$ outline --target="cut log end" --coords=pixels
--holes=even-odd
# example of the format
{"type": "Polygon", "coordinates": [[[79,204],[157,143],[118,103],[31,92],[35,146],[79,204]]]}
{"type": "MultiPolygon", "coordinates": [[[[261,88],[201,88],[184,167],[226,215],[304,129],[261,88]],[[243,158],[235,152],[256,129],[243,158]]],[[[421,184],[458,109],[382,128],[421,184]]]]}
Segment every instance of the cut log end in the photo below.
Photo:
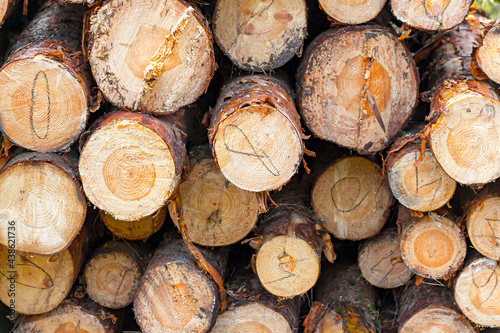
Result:
{"type": "MultiPolygon", "coordinates": [[[[46,255],[56,254],[67,248],[82,227],[86,213],[86,203],[79,185],[69,173],[48,161],[32,161],[28,160],[8,165],[0,174],[0,218],[1,222],[0,235],[0,243],[8,247],[9,240],[8,231],[15,229],[15,247],[16,251],[46,255]]],[[[22,156],[31,156],[31,152],[22,156]]],[[[50,157],[59,158],[59,156],[51,155],[50,157]]]]}
{"type": "Polygon", "coordinates": [[[91,202],[117,219],[133,221],[152,214],[161,208],[178,184],[176,161],[173,156],[167,143],[159,134],[138,122],[127,119],[120,119],[102,126],[94,132],[85,145],[80,156],[79,168],[85,193],[91,202]]]}
{"type": "Polygon", "coordinates": [[[34,316],[25,317],[21,319],[20,323],[13,332],[17,333],[26,332],[36,332],[43,333],[47,332],[62,333],[117,333],[121,331],[122,318],[117,318],[114,314],[103,308],[88,300],[68,299],[55,309],[45,314],[34,316]]]}
{"type": "Polygon", "coordinates": [[[434,214],[430,216],[425,216],[410,224],[403,232],[401,243],[401,251],[403,259],[410,269],[417,274],[428,278],[439,279],[448,277],[460,268],[465,258],[466,250],[466,243],[462,232],[456,223],[445,217],[434,214]]]}
{"type": "Polygon", "coordinates": [[[224,176],[237,186],[248,191],[262,191],[276,189],[286,183],[296,172],[303,153],[302,142],[298,132],[286,117],[272,107],[265,106],[250,106],[226,118],[219,126],[214,140],[213,147],[217,162],[224,176]]]}
{"type": "Polygon", "coordinates": [[[257,254],[256,263],[256,270],[260,280],[265,289],[274,295],[282,297],[291,297],[302,294],[314,286],[318,278],[320,271],[320,259],[316,253],[315,249],[307,242],[300,238],[284,235],[280,235],[264,243],[257,254]]]}
{"type": "Polygon", "coordinates": [[[388,183],[384,180],[379,165],[363,157],[348,157],[338,161],[320,175],[312,192],[312,205],[316,214],[324,223],[325,228],[337,238],[341,239],[358,240],[372,237],[380,231],[386,222],[393,199],[388,183]]]}
{"type": "Polygon", "coordinates": [[[317,37],[309,47],[298,72],[298,103],[301,114],[309,129],[320,138],[363,153],[373,154],[385,148],[407,122],[417,101],[419,79],[413,59],[403,44],[387,29],[376,26],[357,26],[330,30],[317,37]]]}
{"type": "Polygon", "coordinates": [[[167,212],[166,205],[157,212],[151,215],[136,221],[128,221],[118,220],[114,218],[109,214],[101,210],[100,215],[101,219],[106,227],[115,235],[126,240],[144,240],[148,238],[153,234],[160,230],[166,220],[167,212]]]}
{"type": "Polygon", "coordinates": [[[473,333],[475,331],[468,321],[458,312],[447,307],[436,305],[432,305],[417,313],[401,326],[399,332],[404,333],[435,332],[464,333],[473,333]]]}
{"type": "Polygon", "coordinates": [[[292,58],[302,45],[306,35],[307,20],[306,15],[306,5],[304,0],[247,1],[243,2],[228,0],[218,0],[213,21],[214,34],[217,42],[225,54],[239,67],[249,71],[263,71],[273,69],[283,65],[292,58]]]}
{"type": "Polygon", "coordinates": [[[210,310],[213,306],[214,300],[218,297],[218,293],[208,278],[201,272],[195,268],[180,262],[171,262],[164,266],[159,266],[148,272],[143,279],[135,300],[134,307],[138,320],[139,325],[147,332],[175,332],[182,330],[193,332],[204,332],[211,327],[211,314],[210,310]]]}
{"type": "Polygon", "coordinates": [[[489,78],[497,83],[500,83],[500,69],[499,71],[500,56],[498,53],[498,46],[500,43],[499,36],[500,26],[495,26],[487,32],[482,41],[482,45],[477,49],[475,56],[478,64],[481,69],[489,78]]]}
{"type": "Polygon", "coordinates": [[[117,309],[122,308],[132,303],[142,275],[141,263],[137,255],[129,253],[134,250],[132,247],[128,248],[124,243],[117,243],[121,245],[110,249],[103,248],[104,250],[94,255],[85,268],[84,274],[87,290],[89,297],[97,303],[108,308],[117,309]]]}
{"type": "Polygon", "coordinates": [[[218,333],[238,332],[239,333],[291,333],[293,332],[288,321],[287,321],[283,315],[264,305],[255,302],[236,307],[223,313],[218,317],[215,325],[211,332],[218,333]]]}
{"type": "Polygon", "coordinates": [[[0,259],[3,264],[1,267],[0,290],[0,300],[8,306],[14,301],[16,312],[29,315],[45,313],[56,307],[67,295],[74,281],[75,272],[81,267],[75,267],[75,262],[69,250],[64,251],[59,254],[51,256],[26,255],[15,252],[14,259],[8,249],[0,246],[0,259]]]}
{"type": "Polygon", "coordinates": [[[482,257],[473,261],[464,268],[456,280],[455,287],[455,299],[459,307],[468,318],[481,326],[500,327],[500,292],[500,286],[498,282],[500,279],[500,270],[499,263],[491,259],[482,257]]]}
{"type": "Polygon", "coordinates": [[[407,153],[400,157],[398,156],[388,172],[388,178],[392,192],[398,201],[405,206],[413,210],[425,212],[435,210],[443,206],[453,197],[456,187],[456,182],[446,174],[430,151],[426,151],[423,160],[419,161],[421,153],[417,151],[413,151],[407,153]],[[418,167],[415,163],[419,163],[418,167]]]}
{"type": "Polygon", "coordinates": [[[189,237],[193,242],[205,246],[223,246],[235,243],[244,238],[255,226],[259,213],[259,206],[258,199],[255,193],[243,190],[228,182],[211,157],[194,164],[186,180],[180,184],[178,193],[177,200],[169,205],[169,211],[176,226],[181,215],[189,237]]]}
{"type": "Polygon", "coordinates": [[[196,8],[181,0],[162,2],[158,4],[145,0],[130,2],[121,0],[105,3],[90,19],[90,54],[89,59],[97,84],[106,97],[115,105],[132,109],[141,108],[154,113],[169,113],[193,102],[206,90],[216,67],[211,36],[206,21],[196,8]]]}
{"type": "Polygon", "coordinates": [[[500,154],[498,150],[500,127],[500,104],[497,97],[491,98],[491,89],[486,84],[461,81],[444,86],[437,94],[430,108],[438,108],[446,111],[431,125],[431,147],[435,157],[447,174],[461,184],[471,185],[488,183],[500,177],[500,154]],[[471,89],[471,85],[477,85],[471,89]]]}
{"type": "Polygon", "coordinates": [[[377,16],[385,5],[386,0],[353,0],[319,0],[319,3],[322,9],[331,17],[337,21],[348,24],[359,24],[367,22],[371,20],[377,16]]]}
{"type": "Polygon", "coordinates": [[[498,210],[500,206],[500,196],[495,195],[485,199],[476,207],[470,210],[466,217],[467,229],[469,238],[476,249],[478,251],[486,257],[496,260],[500,260],[500,214],[498,210]]]}
{"type": "Polygon", "coordinates": [[[383,233],[376,237],[366,241],[362,246],[359,252],[358,259],[358,263],[361,271],[365,279],[373,285],[380,288],[395,288],[403,285],[411,279],[413,273],[402,260],[400,250],[400,241],[399,236],[396,231],[389,231],[383,233]]]}
{"type": "Polygon", "coordinates": [[[0,85],[3,97],[0,101],[0,128],[15,143],[31,150],[46,152],[51,151],[57,151],[67,148],[78,136],[83,130],[86,124],[88,112],[88,106],[86,86],[66,67],[59,62],[42,56],[38,56],[31,59],[22,59],[8,63],[0,72],[0,85]]]}
{"type": "Polygon", "coordinates": [[[391,9],[396,18],[410,26],[418,29],[430,31],[435,30],[448,30],[461,23],[465,18],[469,11],[472,0],[433,0],[415,1],[391,0],[391,9]]]}

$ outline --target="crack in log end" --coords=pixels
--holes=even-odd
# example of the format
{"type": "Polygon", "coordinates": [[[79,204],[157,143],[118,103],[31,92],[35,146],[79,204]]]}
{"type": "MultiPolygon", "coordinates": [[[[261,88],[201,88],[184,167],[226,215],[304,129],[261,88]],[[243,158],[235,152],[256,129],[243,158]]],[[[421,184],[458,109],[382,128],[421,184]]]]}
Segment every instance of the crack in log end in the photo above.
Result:
{"type": "Polygon", "coordinates": [[[194,8],[190,6],[186,10],[177,24],[173,27],[171,31],[165,38],[162,44],[158,48],[147,65],[144,71],[143,84],[134,104],[133,109],[136,110],[141,106],[141,101],[148,92],[152,91],[161,73],[162,75],[164,63],[168,56],[172,54],[173,49],[179,37],[179,35],[184,30],[193,14],[194,8]]]}

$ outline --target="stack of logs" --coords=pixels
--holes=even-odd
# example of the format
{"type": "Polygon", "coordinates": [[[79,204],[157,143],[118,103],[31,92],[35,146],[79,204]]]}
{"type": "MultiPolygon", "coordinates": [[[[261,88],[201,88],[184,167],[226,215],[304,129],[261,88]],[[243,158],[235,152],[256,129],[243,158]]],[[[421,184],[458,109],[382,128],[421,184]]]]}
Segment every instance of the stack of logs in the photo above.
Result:
{"type": "Polygon", "coordinates": [[[0,331],[29,332],[187,332],[286,332],[475,332],[481,327],[500,328],[500,183],[500,111],[500,54],[500,25],[479,14],[470,14],[471,0],[356,0],[221,0],[191,2],[187,0],[76,0],[28,2],[0,0],[0,97],[0,299],[6,307],[1,308],[0,331]]]}

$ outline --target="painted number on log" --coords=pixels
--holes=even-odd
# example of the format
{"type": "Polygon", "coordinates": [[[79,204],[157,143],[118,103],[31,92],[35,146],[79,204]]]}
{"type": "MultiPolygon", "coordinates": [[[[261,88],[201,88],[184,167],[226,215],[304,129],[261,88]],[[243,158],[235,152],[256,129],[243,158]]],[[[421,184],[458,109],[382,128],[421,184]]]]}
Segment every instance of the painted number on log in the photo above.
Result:
{"type": "Polygon", "coordinates": [[[280,172],[271,160],[264,150],[255,147],[241,128],[236,125],[230,124],[224,127],[223,134],[223,140],[226,150],[233,153],[252,157],[256,158],[265,168],[270,174],[276,177],[280,176],[280,172]],[[230,143],[234,142],[235,138],[230,136],[228,132],[228,128],[234,129],[233,133],[240,133],[236,135],[238,135],[248,144],[249,150],[247,151],[243,151],[230,148],[230,143]]]}
{"type": "Polygon", "coordinates": [[[331,189],[331,199],[334,205],[337,210],[343,213],[347,213],[352,211],[359,207],[366,198],[369,192],[366,192],[362,197],[361,192],[361,184],[358,178],[354,177],[344,177],[336,182],[331,189]],[[348,206],[344,206],[335,200],[335,193],[337,186],[341,186],[341,184],[346,182],[352,184],[354,183],[356,187],[356,192],[350,199],[352,199],[352,204],[348,206]]]}
{"type": "Polygon", "coordinates": [[[29,115],[30,126],[32,134],[36,136],[39,139],[46,139],[49,133],[50,122],[51,108],[51,103],[49,85],[47,76],[45,72],[41,69],[36,75],[33,81],[31,92],[31,97],[29,115]],[[45,126],[45,130],[39,132],[35,129],[34,118],[34,111],[38,112],[38,103],[42,103],[42,106],[44,101],[46,101],[46,106],[45,110],[40,110],[40,112],[45,112],[46,123],[45,126]]]}
{"type": "MultiPolygon", "coordinates": [[[[420,184],[419,179],[418,167],[414,165],[415,169],[415,197],[419,198],[418,197],[419,195],[419,190],[421,190],[425,188],[433,185],[436,186],[435,190],[434,190],[432,198],[429,204],[429,207],[431,207],[442,184],[442,178],[440,177],[424,184],[420,184]]],[[[415,154],[415,162],[417,162],[418,161],[417,154],[415,154]]]]}
{"type": "MultiPolygon", "coordinates": [[[[54,287],[54,282],[51,276],[41,267],[36,264],[25,257],[17,256],[17,261],[15,265],[16,269],[14,270],[6,271],[0,270],[0,274],[9,280],[12,276],[12,273],[15,272],[15,280],[17,284],[36,289],[48,289],[54,287]],[[23,282],[22,275],[18,274],[21,271],[32,277],[37,277],[39,278],[35,279],[39,281],[38,285],[32,282],[29,283],[23,282]]],[[[3,267],[8,265],[2,265],[3,267]]],[[[32,278],[29,280],[33,281],[32,278]]]]}

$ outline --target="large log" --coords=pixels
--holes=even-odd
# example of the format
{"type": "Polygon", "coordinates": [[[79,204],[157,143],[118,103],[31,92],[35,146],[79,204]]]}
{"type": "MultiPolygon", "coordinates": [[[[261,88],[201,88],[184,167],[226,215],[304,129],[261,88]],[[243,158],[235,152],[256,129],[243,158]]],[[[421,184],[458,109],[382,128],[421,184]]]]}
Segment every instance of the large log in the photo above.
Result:
{"type": "Polygon", "coordinates": [[[393,199],[392,194],[386,179],[384,179],[380,166],[367,158],[356,156],[351,156],[340,159],[323,171],[316,181],[312,193],[311,203],[315,213],[322,221],[325,228],[338,239],[359,240],[374,236],[382,229],[388,219],[393,199]]]}
{"type": "Polygon", "coordinates": [[[419,127],[409,131],[400,138],[390,147],[388,156],[385,162],[386,164],[387,177],[394,197],[403,205],[413,210],[425,212],[432,211],[440,208],[446,204],[454,195],[456,187],[456,182],[445,173],[434,156],[431,149],[421,140],[418,130],[422,128],[419,127]]]}
{"type": "Polygon", "coordinates": [[[281,299],[269,293],[262,287],[257,278],[252,272],[244,270],[234,273],[231,279],[227,283],[227,291],[230,298],[229,309],[219,315],[215,324],[211,332],[216,333],[239,332],[263,332],[288,333],[297,332],[299,326],[300,308],[303,298],[299,296],[289,299],[281,299]]]}
{"type": "Polygon", "coordinates": [[[455,280],[454,293],[456,303],[463,313],[473,322],[481,326],[496,327],[500,327],[500,266],[499,262],[492,259],[481,256],[478,252],[474,251],[469,257],[464,267],[460,272],[455,280]]]}
{"type": "Polygon", "coordinates": [[[307,12],[305,0],[279,0],[271,1],[249,0],[244,1],[224,0],[218,0],[213,16],[213,27],[215,39],[222,50],[237,66],[249,71],[265,71],[280,67],[290,60],[301,48],[307,33],[307,12]]]}
{"type": "MultiPolygon", "coordinates": [[[[212,278],[199,267],[195,258],[181,240],[169,239],[160,245],[151,260],[139,286],[134,303],[134,309],[136,320],[144,333],[168,332],[190,332],[197,333],[207,332],[214,324],[220,308],[219,288],[212,278]]],[[[212,250],[205,248],[198,248],[205,258],[212,266],[220,277],[225,276],[226,264],[226,258],[224,250],[220,249],[212,250]]]]}
{"type": "Polygon", "coordinates": [[[122,317],[118,314],[102,307],[91,301],[86,299],[80,299],[72,298],[65,301],[55,309],[47,313],[34,316],[29,316],[22,318],[13,333],[70,333],[74,332],[79,333],[118,333],[122,332],[121,327],[122,317]]]}
{"type": "Polygon", "coordinates": [[[383,8],[387,0],[356,0],[352,1],[340,0],[319,0],[319,5],[330,17],[339,22],[349,24],[359,24],[367,22],[375,18],[383,8]]]}
{"type": "Polygon", "coordinates": [[[104,244],[93,253],[90,259],[85,266],[84,274],[87,293],[92,300],[102,306],[113,309],[119,309],[125,307],[133,302],[137,290],[145,268],[145,264],[146,256],[149,251],[143,244],[120,241],[111,241],[104,244]]]}
{"type": "Polygon", "coordinates": [[[486,187],[474,197],[473,200],[465,205],[466,209],[465,220],[467,227],[468,236],[475,249],[485,256],[494,260],[500,260],[500,189],[491,189],[486,187]]]}
{"type": "Polygon", "coordinates": [[[409,281],[413,275],[413,273],[402,260],[400,249],[400,236],[396,229],[387,229],[376,236],[365,241],[359,249],[358,258],[358,264],[364,278],[373,285],[380,288],[395,288],[403,285],[409,281]]]}
{"type": "Polygon", "coordinates": [[[161,229],[165,221],[168,214],[166,205],[152,215],[150,215],[135,221],[128,221],[115,219],[109,214],[101,210],[100,213],[100,217],[104,224],[113,234],[122,239],[135,241],[138,240],[147,240],[152,235],[161,229]]]}
{"type": "Polygon", "coordinates": [[[78,235],[67,249],[58,254],[50,256],[32,255],[23,254],[15,251],[15,248],[8,248],[0,247],[0,295],[0,301],[9,306],[13,303],[13,308],[17,313],[26,314],[40,314],[50,311],[59,305],[69,293],[77,277],[88,251],[92,237],[90,225],[85,224],[78,235]]]}
{"type": "Polygon", "coordinates": [[[468,13],[473,0],[429,0],[417,1],[395,0],[390,1],[392,11],[395,17],[411,27],[423,30],[447,30],[452,28],[461,23],[465,18],[468,13]]]}
{"type": "Polygon", "coordinates": [[[174,223],[179,227],[178,220],[182,218],[189,238],[195,243],[205,246],[223,246],[232,244],[241,240],[254,228],[261,210],[259,197],[256,193],[243,190],[227,181],[215,162],[208,146],[200,146],[190,151],[190,169],[186,180],[180,184],[178,192],[172,201],[168,204],[170,215],[174,223]]]}
{"type": "Polygon", "coordinates": [[[447,287],[431,284],[423,283],[419,285],[414,284],[407,287],[403,292],[399,300],[399,313],[398,320],[400,333],[435,332],[458,333],[472,333],[476,331],[466,318],[462,315],[454,303],[453,294],[447,287]]]}
{"type": "Polygon", "coordinates": [[[467,249],[463,233],[459,226],[454,222],[452,218],[437,214],[432,212],[422,217],[413,216],[410,210],[402,206],[399,206],[398,219],[398,223],[403,230],[401,238],[401,252],[403,260],[412,271],[421,276],[434,279],[441,279],[448,278],[456,272],[462,265],[464,261],[467,249]]]}
{"type": "Polygon", "coordinates": [[[206,90],[216,67],[211,33],[206,20],[197,7],[183,0],[162,1],[158,3],[147,0],[130,1],[124,0],[108,0],[101,6],[94,9],[89,17],[88,37],[89,61],[96,81],[100,89],[109,101],[117,106],[135,110],[141,108],[149,112],[161,114],[174,112],[181,107],[192,103],[206,90]]]}
{"type": "MultiPolygon", "coordinates": [[[[259,236],[249,244],[257,250],[255,261],[255,269],[261,283],[266,290],[274,295],[282,297],[293,297],[304,293],[314,286],[318,278],[320,271],[321,252],[323,248],[324,241],[318,224],[310,212],[300,202],[300,198],[296,197],[294,192],[285,192],[281,201],[277,201],[279,206],[273,209],[261,219],[257,232],[259,236]]],[[[333,261],[333,253],[328,260],[333,261]]]]}
{"type": "Polygon", "coordinates": [[[469,70],[472,56],[473,48],[479,45],[480,36],[471,23],[466,21],[444,35],[437,41],[438,45],[431,56],[432,61],[428,69],[430,76],[429,80],[433,93],[431,100],[431,112],[428,117],[430,124],[430,141],[433,154],[447,174],[461,184],[472,185],[481,185],[492,181],[500,176],[500,154],[497,143],[499,139],[498,134],[500,130],[500,99],[494,88],[485,82],[476,81],[469,70]]]}
{"type": "Polygon", "coordinates": [[[81,46],[81,33],[84,8],[74,5],[62,5],[50,0],[46,6],[31,22],[17,39],[0,71],[0,93],[3,97],[0,101],[0,128],[11,141],[30,150],[47,152],[63,150],[71,145],[85,128],[89,112],[95,109],[96,100],[92,93],[92,80],[89,67],[83,56],[81,46]]]}
{"type": "Polygon", "coordinates": [[[338,28],[326,31],[315,39],[309,46],[297,73],[298,106],[305,123],[314,135],[320,138],[357,151],[364,154],[373,154],[385,148],[407,123],[417,102],[419,79],[414,61],[409,51],[398,39],[390,28],[371,25],[338,28]]]}
{"type": "Polygon", "coordinates": [[[0,173],[0,229],[0,244],[7,247],[11,246],[15,241],[15,251],[44,255],[54,255],[66,249],[79,232],[84,222],[87,210],[86,201],[81,188],[76,170],[76,164],[70,156],[62,157],[56,154],[27,152],[19,155],[9,161],[0,173]]]}
{"type": "Polygon", "coordinates": [[[140,219],[153,214],[162,207],[177,188],[186,159],[185,140],[185,133],[189,132],[187,123],[190,110],[183,109],[174,115],[162,118],[156,118],[151,115],[124,111],[113,112],[94,123],[87,136],[82,137],[79,169],[85,193],[90,202],[116,219],[132,221],[140,219]]]}
{"type": "Polygon", "coordinates": [[[303,156],[304,148],[300,123],[300,119],[288,90],[282,82],[276,79],[263,76],[254,75],[237,78],[225,86],[220,94],[212,116],[209,133],[214,156],[223,174],[230,182],[243,189],[250,191],[261,191],[277,189],[284,185],[296,172],[303,156]]]}
{"type": "Polygon", "coordinates": [[[375,289],[363,279],[359,270],[356,265],[337,264],[333,265],[329,265],[324,269],[318,282],[315,288],[315,299],[318,299],[313,305],[304,323],[306,333],[352,332],[369,333],[374,333],[379,331],[376,306],[377,296],[375,289]]]}

